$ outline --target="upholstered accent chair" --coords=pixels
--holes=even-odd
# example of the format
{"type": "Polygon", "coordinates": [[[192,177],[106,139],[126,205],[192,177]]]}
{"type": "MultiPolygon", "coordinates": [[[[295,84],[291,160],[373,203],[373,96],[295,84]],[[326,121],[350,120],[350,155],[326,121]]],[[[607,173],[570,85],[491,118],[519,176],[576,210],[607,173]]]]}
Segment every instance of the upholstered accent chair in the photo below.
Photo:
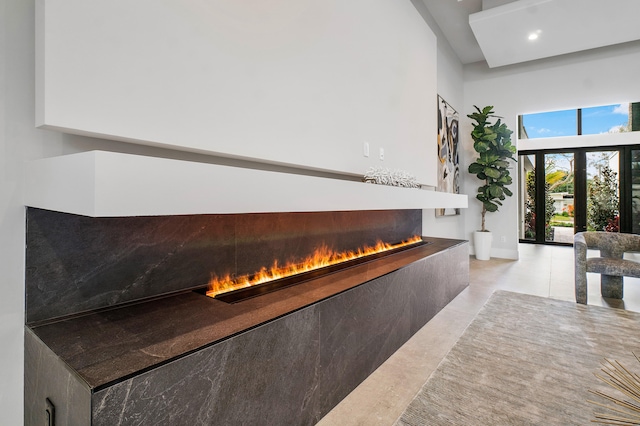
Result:
{"type": "Polygon", "coordinates": [[[640,252],[640,235],[608,232],[596,231],[594,232],[584,232],[576,233],[574,237],[575,272],[575,294],[577,303],[587,304],[587,272],[597,273],[601,274],[601,293],[603,297],[621,299],[623,295],[623,276],[640,277],[640,262],[622,258],[625,252],[640,252]],[[600,257],[587,257],[587,249],[595,249],[600,251],[600,257]]]}

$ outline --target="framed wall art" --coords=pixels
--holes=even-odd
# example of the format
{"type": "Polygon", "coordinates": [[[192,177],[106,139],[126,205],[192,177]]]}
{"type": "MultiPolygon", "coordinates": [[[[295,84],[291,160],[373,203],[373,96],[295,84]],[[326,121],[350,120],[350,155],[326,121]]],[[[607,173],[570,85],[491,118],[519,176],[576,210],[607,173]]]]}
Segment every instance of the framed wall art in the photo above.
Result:
{"type": "MultiPolygon", "coordinates": [[[[459,138],[458,134],[459,124],[459,113],[441,97],[438,95],[437,99],[438,105],[438,132],[437,136],[438,164],[437,191],[458,194],[460,176],[458,146],[459,138]]],[[[445,208],[443,209],[435,209],[436,216],[460,215],[460,208],[445,208]]]]}

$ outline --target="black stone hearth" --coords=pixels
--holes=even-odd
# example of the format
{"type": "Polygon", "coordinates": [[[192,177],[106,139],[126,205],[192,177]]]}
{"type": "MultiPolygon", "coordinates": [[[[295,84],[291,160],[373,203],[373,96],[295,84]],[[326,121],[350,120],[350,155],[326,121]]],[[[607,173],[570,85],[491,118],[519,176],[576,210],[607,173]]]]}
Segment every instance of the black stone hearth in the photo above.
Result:
{"type": "MultiPolygon", "coordinates": [[[[101,302],[88,313],[86,307],[61,316],[62,309],[36,309],[38,319],[25,327],[25,425],[44,424],[46,399],[54,404],[58,424],[99,425],[159,424],[211,425],[256,424],[265,425],[314,424],[380,365],[468,284],[468,244],[464,241],[428,238],[431,244],[397,253],[290,287],[231,304],[204,296],[187,288],[103,307],[104,296],[96,298],[101,302]],[[48,319],[42,312],[55,313],[48,319]]],[[[28,218],[37,217],[37,227],[29,225],[28,269],[31,283],[47,284],[37,275],[44,270],[49,277],[75,275],[51,266],[34,254],[45,254],[49,262],[72,250],[46,247],[51,238],[51,216],[35,210],[28,218]]],[[[405,228],[420,227],[419,215],[409,212],[397,213],[381,212],[381,217],[411,217],[405,228]]],[[[92,279],[77,275],[59,300],[66,301],[79,285],[92,279]]],[[[144,228],[147,235],[168,235],[163,226],[144,228]]],[[[103,231],[99,241],[120,240],[122,234],[103,231]]],[[[84,240],[97,260],[103,252],[77,234],[74,241],[84,240]]],[[[203,239],[183,244],[193,253],[203,239]]],[[[140,258],[125,250],[120,259],[140,258]]],[[[235,231],[236,245],[247,247],[235,231]]],[[[65,285],[56,282],[53,293],[65,285]]],[[[137,243],[133,246],[138,250],[145,244],[137,243]]],[[[247,219],[235,217],[236,224],[247,219]]],[[[117,263],[109,258],[108,267],[117,263]]],[[[46,295],[48,289],[37,289],[46,295]]],[[[72,223],[81,219],[70,217],[72,223]]]]}

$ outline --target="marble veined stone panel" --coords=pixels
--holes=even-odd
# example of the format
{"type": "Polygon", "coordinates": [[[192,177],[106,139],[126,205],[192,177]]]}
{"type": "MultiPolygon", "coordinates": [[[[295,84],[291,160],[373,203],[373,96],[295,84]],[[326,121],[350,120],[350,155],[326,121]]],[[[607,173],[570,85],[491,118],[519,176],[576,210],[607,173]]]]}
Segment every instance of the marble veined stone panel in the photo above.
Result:
{"type": "Polygon", "coordinates": [[[311,307],[199,351],[181,359],[112,386],[93,395],[93,426],[108,426],[136,424],[199,425],[223,425],[240,424],[255,425],[310,424],[310,419],[315,418],[314,395],[320,373],[317,369],[320,348],[319,333],[319,318],[316,308],[311,307]]]}

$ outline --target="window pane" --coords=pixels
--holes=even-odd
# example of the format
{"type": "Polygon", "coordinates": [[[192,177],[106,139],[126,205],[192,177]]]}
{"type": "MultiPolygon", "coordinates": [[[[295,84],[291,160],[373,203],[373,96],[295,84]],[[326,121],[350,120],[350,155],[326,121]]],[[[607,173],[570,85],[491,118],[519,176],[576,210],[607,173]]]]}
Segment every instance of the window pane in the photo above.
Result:
{"type": "Polygon", "coordinates": [[[631,131],[640,131],[640,102],[630,103],[629,116],[629,125],[631,131]]]}
{"type": "Polygon", "coordinates": [[[545,154],[545,241],[565,243],[573,243],[574,227],[574,153],[545,154]]]}
{"type": "Polygon", "coordinates": [[[616,133],[629,131],[629,103],[595,107],[582,109],[582,135],[591,134],[616,133]]]}
{"type": "Polygon", "coordinates": [[[605,151],[603,152],[591,152],[587,153],[587,231],[598,231],[619,232],[619,156],[617,151],[605,151]]]}
{"type": "Polygon", "coordinates": [[[519,139],[527,139],[543,138],[563,136],[573,136],[577,135],[577,110],[568,110],[522,115],[522,125],[519,130],[519,139]]]}
{"type": "Polygon", "coordinates": [[[640,150],[635,149],[631,151],[631,178],[632,186],[631,190],[632,216],[632,233],[636,234],[640,234],[640,150]]]}
{"type": "Polygon", "coordinates": [[[520,155],[518,163],[520,171],[520,181],[523,185],[520,192],[520,234],[519,238],[523,240],[530,240],[535,241],[536,234],[535,225],[535,195],[536,191],[535,182],[535,155],[520,155]]]}

